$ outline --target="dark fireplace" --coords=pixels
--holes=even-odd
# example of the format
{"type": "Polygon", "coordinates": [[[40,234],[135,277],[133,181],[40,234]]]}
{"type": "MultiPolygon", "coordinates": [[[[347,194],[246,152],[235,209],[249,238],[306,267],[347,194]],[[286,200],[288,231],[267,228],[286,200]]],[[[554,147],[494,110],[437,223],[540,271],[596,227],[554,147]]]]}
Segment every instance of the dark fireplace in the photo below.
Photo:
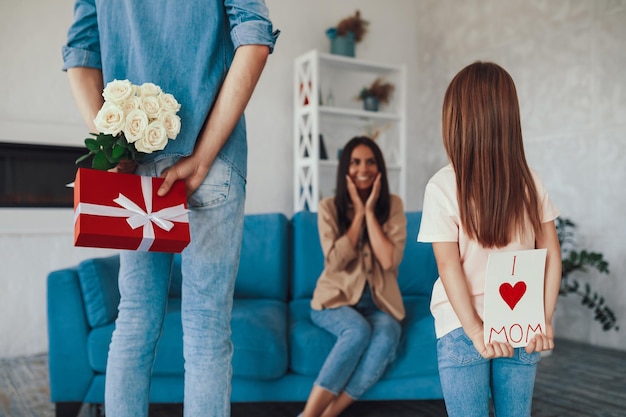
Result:
{"type": "MultiPolygon", "coordinates": [[[[87,152],[86,147],[73,147],[0,142],[0,207],[73,207],[73,189],[65,186],[74,180],[78,165],[74,164],[76,159],[87,152]]],[[[80,166],[89,166],[89,162],[80,164],[80,166]]]]}

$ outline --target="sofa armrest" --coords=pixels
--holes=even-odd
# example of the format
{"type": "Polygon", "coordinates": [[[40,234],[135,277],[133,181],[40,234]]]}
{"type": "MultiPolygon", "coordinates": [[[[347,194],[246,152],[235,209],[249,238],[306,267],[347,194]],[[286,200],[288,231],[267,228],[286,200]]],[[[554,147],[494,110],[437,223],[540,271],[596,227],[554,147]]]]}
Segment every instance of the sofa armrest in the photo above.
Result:
{"type": "Polygon", "coordinates": [[[87,353],[87,338],[89,329],[77,269],[73,268],[50,272],[47,281],[47,310],[49,353],[49,373],[51,402],[82,401],[95,374],[89,364],[87,353]]]}

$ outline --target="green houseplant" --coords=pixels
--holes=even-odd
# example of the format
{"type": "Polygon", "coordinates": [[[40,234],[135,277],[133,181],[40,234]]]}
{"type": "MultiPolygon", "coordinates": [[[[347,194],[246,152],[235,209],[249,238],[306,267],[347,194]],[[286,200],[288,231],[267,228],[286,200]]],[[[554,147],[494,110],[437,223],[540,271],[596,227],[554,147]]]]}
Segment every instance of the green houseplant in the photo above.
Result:
{"type": "Polygon", "coordinates": [[[613,330],[618,331],[619,327],[614,312],[605,302],[605,298],[594,291],[589,283],[582,284],[576,279],[571,276],[574,272],[587,272],[591,269],[595,269],[601,273],[609,274],[609,265],[601,253],[584,250],[577,250],[574,238],[574,230],[576,226],[570,219],[558,217],[556,221],[557,233],[562,253],[562,279],[559,294],[563,296],[574,295],[580,297],[582,305],[593,311],[595,321],[599,322],[604,331],[613,330]]]}
{"type": "Polygon", "coordinates": [[[381,78],[376,78],[370,86],[362,88],[357,98],[358,99],[363,101],[365,110],[378,111],[379,104],[388,104],[395,88],[393,84],[386,82],[381,78]]]}
{"type": "Polygon", "coordinates": [[[355,43],[361,42],[366,33],[369,22],[363,19],[362,18],[359,10],[357,10],[354,15],[343,19],[334,27],[327,29],[326,33],[331,41],[331,53],[353,57],[355,56],[355,43]]]}

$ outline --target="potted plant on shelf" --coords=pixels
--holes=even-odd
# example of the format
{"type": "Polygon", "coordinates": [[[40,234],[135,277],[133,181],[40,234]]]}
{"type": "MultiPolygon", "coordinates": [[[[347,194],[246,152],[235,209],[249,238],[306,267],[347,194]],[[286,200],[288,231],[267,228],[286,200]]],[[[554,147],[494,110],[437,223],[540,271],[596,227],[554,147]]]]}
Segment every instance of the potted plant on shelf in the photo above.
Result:
{"type": "Polygon", "coordinates": [[[613,311],[605,302],[605,298],[592,289],[589,283],[581,285],[579,281],[571,277],[571,274],[575,272],[588,272],[590,267],[596,269],[599,273],[609,274],[608,263],[604,258],[602,253],[592,252],[585,250],[576,250],[574,239],[574,230],[576,226],[572,221],[566,218],[557,218],[556,223],[557,233],[562,253],[562,277],[559,295],[564,296],[571,294],[580,297],[582,305],[593,311],[595,321],[599,322],[604,331],[613,330],[619,330],[616,317],[613,311]]]}
{"type": "Polygon", "coordinates": [[[355,55],[355,44],[361,41],[367,31],[368,22],[362,19],[359,10],[357,10],[354,16],[350,16],[341,20],[336,27],[327,29],[326,33],[330,40],[331,44],[331,53],[345,56],[354,57],[355,55]]]}
{"type": "Polygon", "coordinates": [[[369,87],[363,87],[361,90],[357,99],[362,100],[363,104],[365,110],[374,111],[378,111],[380,104],[388,104],[395,88],[393,84],[386,82],[381,78],[376,78],[369,87]]]}

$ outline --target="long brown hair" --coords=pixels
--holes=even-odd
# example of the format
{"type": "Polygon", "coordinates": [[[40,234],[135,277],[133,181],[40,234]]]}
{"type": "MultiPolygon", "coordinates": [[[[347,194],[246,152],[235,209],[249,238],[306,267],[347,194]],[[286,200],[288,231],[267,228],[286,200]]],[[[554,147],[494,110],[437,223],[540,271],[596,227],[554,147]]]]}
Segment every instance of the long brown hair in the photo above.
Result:
{"type": "Polygon", "coordinates": [[[510,75],[497,64],[486,62],[476,62],[462,69],[450,83],[444,97],[442,117],[443,143],[456,175],[457,193],[461,222],[468,237],[477,240],[483,247],[504,247],[517,236],[524,236],[526,218],[530,222],[536,235],[542,233],[538,197],[533,177],[525,158],[518,99],[514,83],[510,75]]]}
{"type": "Polygon", "coordinates": [[[347,188],[346,177],[349,172],[351,158],[353,150],[360,145],[364,145],[371,149],[374,155],[378,169],[381,175],[380,186],[380,193],[374,210],[378,222],[382,225],[388,220],[390,209],[390,194],[386,166],[382,152],[374,140],[365,136],[358,136],[351,139],[344,147],[339,160],[336,179],[336,190],[334,200],[338,215],[338,224],[341,235],[350,228],[351,220],[348,216],[348,210],[352,203],[351,197],[347,188]]]}

